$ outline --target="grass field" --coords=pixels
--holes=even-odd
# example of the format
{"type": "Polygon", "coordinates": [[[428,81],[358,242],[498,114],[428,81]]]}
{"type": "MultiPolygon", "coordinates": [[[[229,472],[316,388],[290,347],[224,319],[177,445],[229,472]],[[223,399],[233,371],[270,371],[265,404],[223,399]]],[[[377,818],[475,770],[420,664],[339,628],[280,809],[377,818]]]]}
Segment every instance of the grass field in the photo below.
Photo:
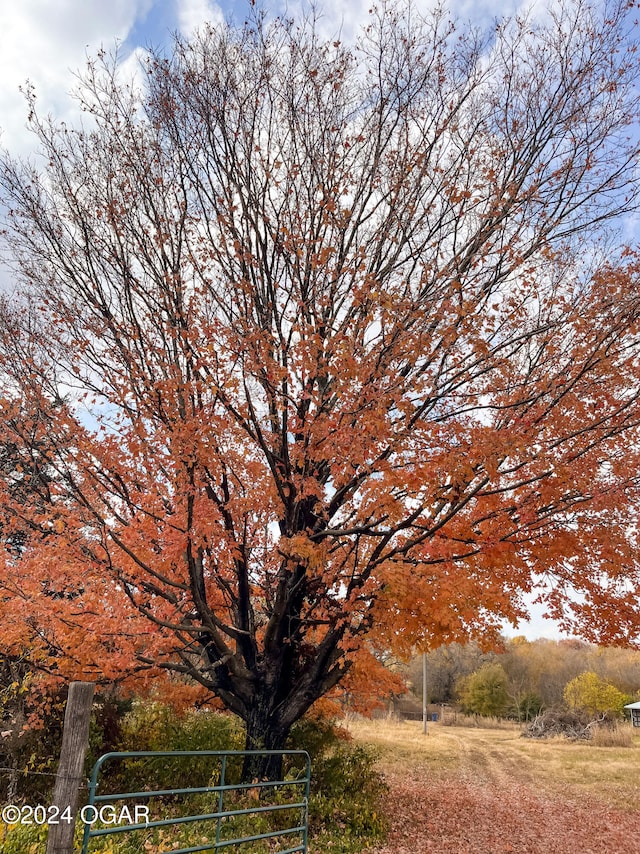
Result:
{"type": "Polygon", "coordinates": [[[491,729],[430,724],[426,737],[419,722],[371,721],[356,719],[347,724],[355,739],[376,746],[389,787],[386,806],[392,824],[388,843],[375,854],[431,854],[501,854],[508,851],[517,854],[622,854],[637,849],[640,838],[640,735],[628,739],[629,747],[604,747],[558,739],[539,741],[522,738],[519,728],[513,724],[491,729]]]}

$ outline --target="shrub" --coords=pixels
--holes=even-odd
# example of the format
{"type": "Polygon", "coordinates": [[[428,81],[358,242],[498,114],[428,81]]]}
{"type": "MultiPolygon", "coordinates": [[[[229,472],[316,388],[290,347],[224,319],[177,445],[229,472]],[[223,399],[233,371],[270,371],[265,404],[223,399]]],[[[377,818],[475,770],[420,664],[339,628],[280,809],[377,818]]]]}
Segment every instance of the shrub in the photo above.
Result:
{"type": "Polygon", "coordinates": [[[0,851],[4,854],[43,854],[46,845],[47,829],[45,825],[35,826],[16,824],[8,826],[0,823],[0,851]]]}
{"type": "MultiPolygon", "coordinates": [[[[52,792],[62,741],[62,732],[68,688],[57,688],[45,685],[31,685],[28,672],[23,687],[16,682],[3,685],[0,694],[1,731],[0,738],[0,766],[13,772],[3,771],[0,775],[0,798],[3,802],[48,803],[52,792]]],[[[98,695],[94,701],[85,771],[87,777],[93,764],[100,755],[117,748],[123,715],[131,707],[131,703],[113,694],[98,695]]]]}
{"type": "MultiPolygon", "coordinates": [[[[242,750],[244,743],[243,729],[237,718],[222,713],[194,710],[179,713],[172,707],[156,701],[136,701],[121,722],[119,742],[112,748],[121,751],[163,751],[242,750]]],[[[176,758],[166,757],[136,758],[116,762],[105,766],[104,779],[109,781],[111,791],[132,791],[140,788],[143,780],[146,790],[158,790],[206,786],[215,780],[220,764],[218,759],[201,757],[196,763],[192,757],[176,758]]],[[[229,780],[239,775],[240,761],[229,765],[229,780]]]]}
{"type": "Polygon", "coordinates": [[[509,714],[509,717],[520,722],[528,722],[532,720],[542,712],[543,708],[543,703],[540,697],[534,693],[527,693],[514,704],[509,714]]]}
{"type": "Polygon", "coordinates": [[[312,776],[309,809],[309,827],[317,850],[329,849],[344,854],[355,854],[384,835],[387,829],[387,822],[381,810],[380,800],[386,789],[383,776],[375,767],[377,756],[371,748],[353,744],[349,733],[332,722],[309,717],[301,720],[293,729],[289,742],[291,749],[306,749],[311,756],[312,776]]]}
{"type": "MultiPolygon", "coordinates": [[[[0,764],[4,769],[0,775],[0,800],[4,802],[47,803],[52,790],[62,738],[62,729],[67,690],[38,691],[25,684],[24,695],[16,705],[9,704],[5,705],[0,726],[0,764]]],[[[14,688],[14,684],[3,686],[4,699],[14,688]]],[[[18,687],[17,693],[22,692],[22,687],[18,687]]]]}
{"type": "MultiPolygon", "coordinates": [[[[353,744],[348,731],[325,719],[308,715],[293,727],[287,746],[291,750],[305,750],[310,754],[312,774],[309,808],[309,827],[317,848],[356,854],[382,836],[386,829],[386,821],[380,808],[380,798],[386,788],[382,776],[375,768],[376,756],[370,748],[353,744]]],[[[244,745],[244,731],[236,718],[226,714],[194,711],[178,714],[172,708],[157,702],[137,702],[122,721],[120,750],[241,750],[244,745]]],[[[114,765],[105,780],[111,791],[126,791],[196,787],[217,782],[217,765],[200,760],[195,764],[192,759],[168,760],[160,758],[151,761],[134,758],[114,765]]],[[[234,823],[239,835],[267,831],[290,825],[290,813],[286,812],[247,817],[234,823]]],[[[184,827],[176,829],[170,841],[186,846],[201,842],[202,833],[211,832],[209,828],[184,827]]],[[[290,759],[283,764],[286,779],[296,778],[302,770],[302,760],[290,759]]],[[[172,809],[170,798],[153,805],[153,811],[168,816],[172,809]]],[[[246,795],[225,796],[225,806],[238,806],[246,795]]],[[[231,781],[239,779],[240,765],[239,761],[236,766],[231,765],[227,778],[231,781]]],[[[113,854],[124,854],[125,839],[113,846],[113,854]]],[[[198,811],[200,804],[196,795],[189,803],[189,811],[198,811]]],[[[290,795],[284,790],[279,796],[288,801],[290,795]]],[[[209,802],[203,811],[211,811],[209,802]]],[[[202,796],[203,808],[207,796],[202,796]]]]}
{"type": "MultiPolygon", "coordinates": [[[[379,803],[385,788],[383,777],[375,768],[376,756],[372,749],[354,744],[349,733],[331,721],[310,716],[295,724],[287,748],[305,750],[310,754],[312,771],[309,811],[310,834],[317,850],[330,850],[347,854],[357,854],[383,836],[387,825],[379,803]]],[[[241,750],[244,745],[244,730],[236,718],[226,714],[195,711],[180,713],[160,702],[136,701],[132,704],[111,698],[98,701],[90,736],[89,771],[97,756],[112,750],[135,751],[202,750],[241,750]]],[[[198,787],[216,784],[218,773],[217,762],[184,758],[176,760],[132,758],[121,762],[107,763],[101,776],[100,793],[198,787]]],[[[208,822],[106,837],[102,844],[96,842],[95,851],[107,850],[115,854],[132,854],[142,849],[151,852],[202,844],[214,825],[208,822]]],[[[43,854],[46,835],[41,827],[0,826],[0,850],[5,854],[43,854]]],[[[241,836],[291,826],[289,811],[271,814],[245,816],[226,823],[226,833],[236,832],[241,836]]],[[[194,795],[186,801],[177,796],[150,802],[152,815],[166,817],[184,813],[186,804],[191,815],[211,811],[211,795],[194,795]]],[[[225,807],[252,806],[252,792],[225,795],[225,807]]],[[[284,771],[288,779],[297,777],[302,769],[301,761],[285,761],[284,771]]],[[[231,765],[227,776],[231,781],[239,779],[240,761],[231,765]]],[[[289,789],[271,794],[276,803],[290,800],[289,789]]],[[[266,840],[247,849],[253,852],[270,851],[266,840]]]]}

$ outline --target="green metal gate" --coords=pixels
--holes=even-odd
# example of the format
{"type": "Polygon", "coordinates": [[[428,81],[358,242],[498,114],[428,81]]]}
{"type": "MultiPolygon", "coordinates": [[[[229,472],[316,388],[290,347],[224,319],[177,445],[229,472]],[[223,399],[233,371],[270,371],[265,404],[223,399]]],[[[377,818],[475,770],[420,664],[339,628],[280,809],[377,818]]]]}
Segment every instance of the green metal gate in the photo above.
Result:
{"type": "Polygon", "coordinates": [[[89,854],[97,848],[92,842],[108,835],[139,832],[199,822],[207,822],[206,839],[200,844],[179,848],[166,848],[167,854],[190,854],[208,851],[216,852],[262,840],[287,839],[289,847],[278,850],[277,854],[307,853],[308,819],[308,804],[310,781],[310,760],[307,751],[284,751],[163,751],[113,752],[103,755],[94,766],[90,781],[88,802],[79,813],[84,825],[82,854],[89,854]],[[202,761],[206,756],[219,763],[216,774],[217,782],[213,785],[136,792],[98,793],[100,773],[106,764],[131,759],[183,759],[189,757],[202,761]],[[303,770],[293,779],[245,783],[229,781],[229,764],[236,764],[247,755],[278,755],[297,758],[303,765],[303,770]],[[207,812],[149,820],[148,810],[142,805],[158,798],[175,798],[211,794],[216,808],[207,812]],[[232,820],[242,816],[263,816],[277,813],[285,817],[288,812],[296,817],[289,826],[229,839],[225,832],[232,820]],[[225,805],[225,797],[232,792],[240,797],[244,794],[256,803],[229,809],[225,805]],[[271,789],[275,803],[264,804],[265,796],[271,789]]]}

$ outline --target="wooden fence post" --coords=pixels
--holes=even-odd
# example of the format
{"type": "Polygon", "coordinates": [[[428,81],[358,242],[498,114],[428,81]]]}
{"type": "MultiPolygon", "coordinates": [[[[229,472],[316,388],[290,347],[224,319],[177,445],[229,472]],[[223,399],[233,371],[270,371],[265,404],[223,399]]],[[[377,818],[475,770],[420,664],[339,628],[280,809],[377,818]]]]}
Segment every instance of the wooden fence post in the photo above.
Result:
{"type": "Polygon", "coordinates": [[[84,682],[71,682],[69,690],[65,713],[60,761],[56,777],[52,806],[58,808],[59,823],[49,825],[46,854],[73,854],[73,841],[80,786],[83,781],[84,762],[89,739],[89,728],[95,684],[84,682]],[[63,815],[72,817],[70,821],[64,820],[63,815]]]}

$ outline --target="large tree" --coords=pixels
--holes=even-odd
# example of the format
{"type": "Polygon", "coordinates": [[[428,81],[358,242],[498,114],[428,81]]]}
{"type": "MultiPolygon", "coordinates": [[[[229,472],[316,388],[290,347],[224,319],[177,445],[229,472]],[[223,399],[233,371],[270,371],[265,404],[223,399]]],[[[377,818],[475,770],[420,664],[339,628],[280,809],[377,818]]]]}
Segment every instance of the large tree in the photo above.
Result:
{"type": "Polygon", "coordinates": [[[538,584],[551,614],[582,635],[609,641],[638,641],[640,572],[636,542],[639,399],[638,259],[604,231],[637,208],[637,64],[627,4],[578,2],[554,3],[541,21],[514,18],[484,36],[456,27],[442,10],[421,19],[415,10],[382,4],[355,46],[320,39],[315,25],[256,19],[241,27],[212,27],[143,63],[137,84],[123,80],[116,63],[102,56],[90,64],[78,90],[85,124],[73,129],[39,116],[32,99],[29,119],[41,151],[33,164],[3,157],[1,179],[8,211],[7,239],[16,263],[17,291],[3,308],[4,425],[12,453],[31,462],[4,468],[3,529],[17,528],[0,570],[5,641],[37,648],[40,666],[107,677],[164,671],[191,676],[247,723],[248,746],[281,747],[293,723],[376,645],[401,647],[488,635],[526,613],[526,597],[538,584]],[[47,475],[31,500],[16,485],[33,468],[47,475]]]}

